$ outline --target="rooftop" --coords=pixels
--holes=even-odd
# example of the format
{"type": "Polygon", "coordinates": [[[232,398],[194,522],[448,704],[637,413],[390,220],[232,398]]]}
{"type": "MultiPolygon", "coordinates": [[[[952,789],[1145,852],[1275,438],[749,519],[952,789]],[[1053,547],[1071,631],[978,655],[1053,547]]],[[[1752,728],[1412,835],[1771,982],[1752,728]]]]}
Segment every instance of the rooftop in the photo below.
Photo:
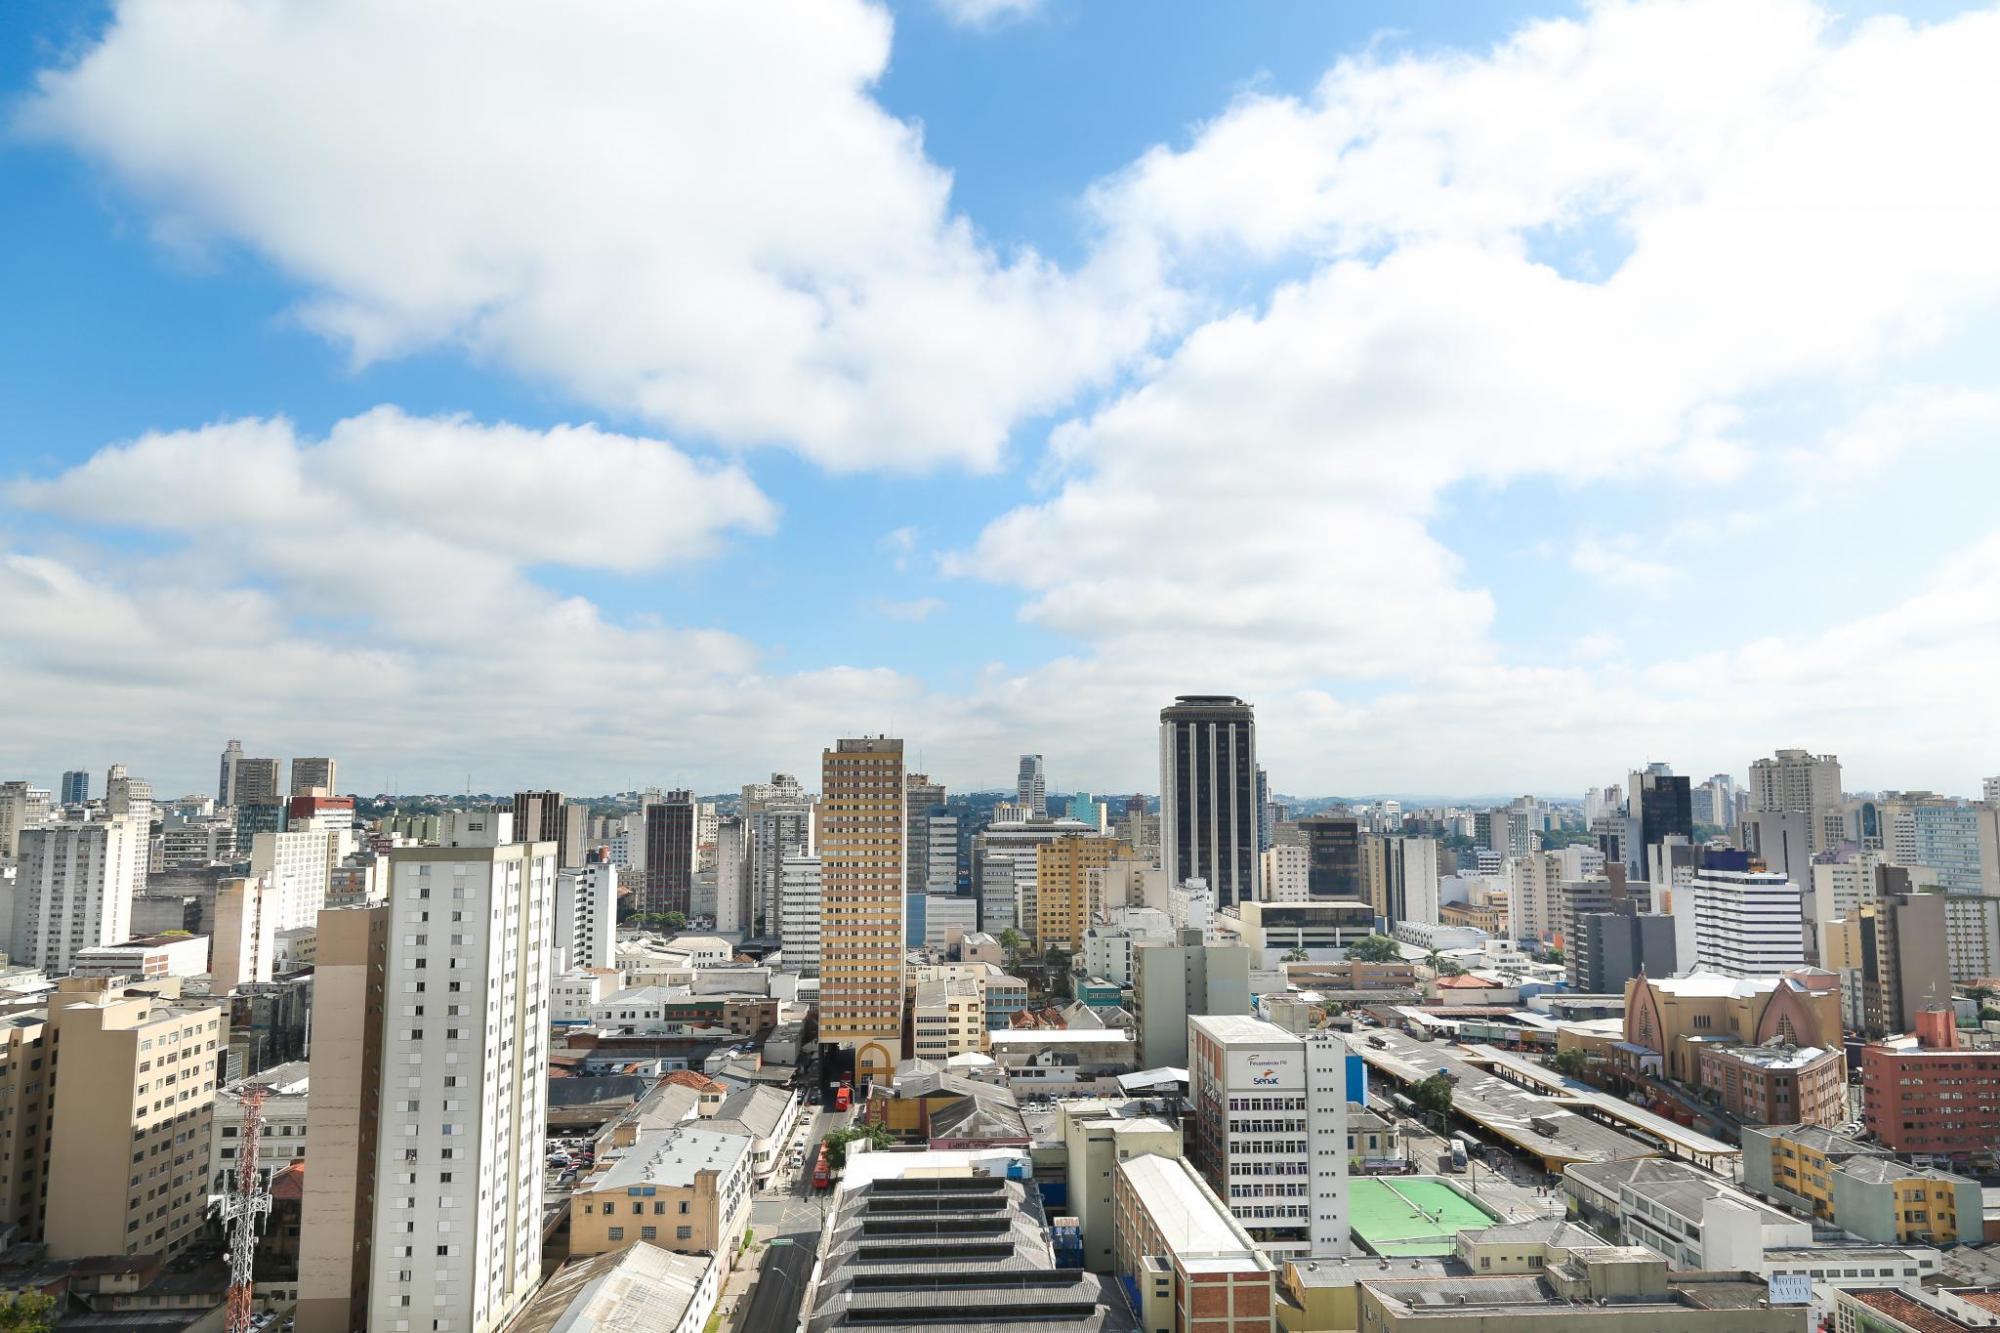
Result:
{"type": "Polygon", "coordinates": [[[1964,1333],[1965,1323],[1928,1304],[1914,1299],[1898,1288],[1863,1288],[1844,1291],[1843,1296],[1921,1333],[1964,1333]]]}
{"type": "Polygon", "coordinates": [[[646,1243],[570,1263],[554,1273],[508,1327],[509,1333],[611,1333],[615,1330],[649,1328],[668,1329],[678,1326],[709,1268],[715,1263],[714,1257],[677,1254],[646,1243]]]}
{"type": "Polygon", "coordinates": [[[1255,1243],[1183,1159],[1148,1153],[1119,1162],[1116,1167],[1146,1209],[1168,1246],[1177,1254],[1214,1256],[1239,1250],[1254,1256],[1260,1267],[1269,1268],[1271,1262],[1255,1249],[1255,1243]]]}
{"type": "Polygon", "coordinates": [[[1796,1125],[1751,1127],[1755,1132],[1775,1138],[1780,1138],[1830,1157],[1855,1156],[1892,1156],[1889,1150],[1878,1145],[1869,1144],[1816,1125],[1796,1125]]]}
{"type": "Polygon", "coordinates": [[[605,1171],[580,1185],[579,1192],[599,1192],[641,1185],[691,1187],[701,1172],[725,1173],[748,1154],[751,1140],[739,1135],[682,1124],[667,1129],[641,1130],[633,1146],[621,1153],[605,1171]]]}
{"type": "Polygon", "coordinates": [[[1376,1254],[1390,1258],[1451,1254],[1459,1230],[1488,1228],[1500,1219],[1485,1208],[1436,1177],[1360,1177],[1349,1180],[1350,1225],[1354,1234],[1376,1254]]]}
{"type": "Polygon", "coordinates": [[[1223,1043],[1251,1043],[1256,1042],[1297,1046],[1301,1040],[1298,1035],[1267,1021],[1245,1015],[1191,1015],[1190,1023],[1216,1041],[1223,1043]]]}
{"type": "Polygon", "coordinates": [[[1969,1183],[1966,1178],[1938,1168],[1906,1164],[1891,1156],[1884,1155],[1857,1158],[1843,1163],[1840,1168],[1841,1173],[1851,1178],[1871,1183],[1882,1183],[1905,1180],[1922,1179],[1960,1183],[1969,1183]]]}

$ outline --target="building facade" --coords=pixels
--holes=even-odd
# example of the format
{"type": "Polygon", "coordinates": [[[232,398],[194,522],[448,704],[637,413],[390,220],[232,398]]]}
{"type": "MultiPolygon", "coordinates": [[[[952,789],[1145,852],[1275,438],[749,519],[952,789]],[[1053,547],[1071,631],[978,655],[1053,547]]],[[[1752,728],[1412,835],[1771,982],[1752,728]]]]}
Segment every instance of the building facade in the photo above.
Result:
{"type": "Polygon", "coordinates": [[[893,1075],[902,1045],[905,939],[905,776],[902,741],[890,737],[842,739],[823,753],[819,837],[821,880],[821,1042],[853,1050],[856,1082],[893,1075]]]}
{"type": "Polygon", "coordinates": [[[691,793],[683,789],[667,793],[664,799],[646,808],[644,889],[639,910],[652,914],[676,912],[686,916],[693,907],[693,881],[696,865],[696,813],[691,793]]]}
{"type": "Polygon", "coordinates": [[[1218,908],[1260,898],[1259,831],[1260,817],[1255,784],[1256,760],[1254,715],[1251,705],[1231,696],[1182,695],[1160,714],[1161,860],[1173,884],[1200,878],[1215,891],[1218,908]]]}

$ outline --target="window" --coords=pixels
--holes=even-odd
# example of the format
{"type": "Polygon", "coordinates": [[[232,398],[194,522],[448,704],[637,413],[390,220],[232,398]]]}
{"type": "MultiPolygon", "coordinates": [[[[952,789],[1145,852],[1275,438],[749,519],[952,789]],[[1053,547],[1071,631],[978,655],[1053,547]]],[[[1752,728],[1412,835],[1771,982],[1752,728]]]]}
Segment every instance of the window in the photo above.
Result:
{"type": "Polygon", "coordinates": [[[620,1226],[614,1226],[609,1228],[607,1234],[609,1239],[615,1241],[624,1239],[624,1228],[620,1226]]]}
{"type": "Polygon", "coordinates": [[[646,1240],[653,1240],[657,1239],[657,1228],[649,1225],[641,1227],[641,1239],[646,1240]]]}
{"type": "Polygon", "coordinates": [[[688,1226],[676,1226],[676,1239],[684,1241],[692,1239],[692,1229],[688,1226]]]}

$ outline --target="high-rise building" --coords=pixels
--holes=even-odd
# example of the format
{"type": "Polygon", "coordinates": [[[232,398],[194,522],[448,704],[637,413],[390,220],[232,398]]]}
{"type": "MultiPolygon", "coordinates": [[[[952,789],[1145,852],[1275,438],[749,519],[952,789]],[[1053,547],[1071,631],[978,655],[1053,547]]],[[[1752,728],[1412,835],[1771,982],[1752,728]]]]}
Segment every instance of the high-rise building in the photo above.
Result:
{"type": "Polygon", "coordinates": [[[284,798],[280,785],[281,765],[277,758],[237,757],[231,805],[256,805],[281,804],[284,798]]]}
{"type": "Polygon", "coordinates": [[[1945,894],[1908,892],[1906,873],[1894,876],[1906,890],[1882,893],[1877,901],[1858,907],[1862,1029],[1871,1040],[1914,1031],[1917,1016],[1930,1006],[1949,1003],[1953,988],[1947,948],[1945,894]]]}
{"type": "Polygon", "coordinates": [[[1260,881],[1264,901],[1276,903],[1300,903],[1309,900],[1309,853],[1304,845],[1273,843],[1261,853],[1260,881]]]}
{"type": "Polygon", "coordinates": [[[294,757],[291,763],[289,795],[294,797],[318,795],[337,796],[337,762],[331,757],[294,757]]]}
{"type": "MultiPolygon", "coordinates": [[[[302,1202],[297,1333],[363,1333],[367,1329],[369,1281],[373,1266],[377,1188],[390,1186],[389,1172],[408,1174],[407,1147],[392,1144],[393,1160],[384,1160],[379,1137],[383,1079],[382,1047],[388,1025],[391,907],[386,903],[322,911],[316,927],[315,1010],[310,1058],[307,1139],[314,1147],[302,1202]]],[[[398,1014],[407,1002],[398,977],[394,999],[398,1014]]],[[[414,1248],[413,1233],[406,1233],[396,1246],[414,1248]]],[[[407,1068],[388,1077],[407,1080],[407,1068]]],[[[448,1249],[464,1240],[436,1242],[448,1249]]],[[[415,1008],[415,994],[408,994],[407,1007],[415,1008]]]]}
{"type": "Polygon", "coordinates": [[[1911,858],[1897,858],[1902,865],[1932,869],[1936,880],[1951,894],[2000,896],[2000,808],[1968,802],[1939,800],[1914,803],[1909,810],[1911,858]]]}
{"type": "Polygon", "coordinates": [[[1800,888],[1782,874],[1727,867],[1728,858],[1712,856],[1693,878],[1694,956],[1683,963],[1732,977],[1768,977],[1804,967],[1803,904],[1800,888]]]}
{"type": "Polygon", "coordinates": [[[1047,816],[1046,785],[1043,756],[1039,754],[1025,754],[1020,757],[1017,781],[1017,803],[1027,811],[1030,817],[1039,818],[1047,816]]]}
{"type": "Polygon", "coordinates": [[[239,739],[229,739],[220,757],[219,778],[217,793],[217,804],[221,806],[234,806],[238,768],[243,758],[243,748],[239,739]]]}
{"type": "Polygon", "coordinates": [[[1348,1050],[1343,1040],[1327,1031],[1298,1035],[1263,1020],[1242,1016],[1196,1016],[1189,1018],[1189,1085],[1193,1111],[1193,1163],[1262,1250],[1274,1257],[1339,1257],[1350,1252],[1348,1193],[1348,1050]]]}
{"type": "Polygon", "coordinates": [[[1188,1019],[1194,1015],[1247,1015],[1252,1011],[1249,983],[1252,953],[1240,944],[1205,944],[1200,930],[1180,930],[1172,941],[1142,940],[1129,946],[1134,979],[1132,1008],[1140,1065],[1148,1068],[1188,1066],[1188,1019]]]}
{"type": "Polygon", "coordinates": [[[1537,852],[1508,860],[1508,920],[1511,938],[1524,941],[1543,941],[1551,939],[1560,928],[1560,892],[1563,881],[1563,868],[1560,856],[1551,852],[1537,852]]]}
{"type": "Polygon", "coordinates": [[[1391,927],[1399,923],[1437,924],[1440,907],[1437,841],[1431,838],[1367,834],[1361,844],[1364,878],[1364,893],[1378,917],[1391,927]]]}
{"type": "Polygon", "coordinates": [[[821,961],[822,895],[822,869],[820,859],[801,848],[782,857],[780,864],[780,890],[776,926],[786,968],[808,976],[819,976],[821,961]]]}
{"type": "Polygon", "coordinates": [[[79,950],[122,943],[130,937],[130,912],[136,894],[134,844],[143,848],[147,841],[147,824],[132,816],[90,821],[67,821],[28,828],[21,834],[19,866],[14,887],[12,933],[14,961],[39,967],[52,977],[69,973],[79,950]]]}
{"type": "Polygon", "coordinates": [[[46,790],[33,787],[23,780],[0,784],[0,863],[10,863],[19,856],[20,834],[26,829],[46,822],[51,813],[50,793],[46,790]]]}
{"type": "Polygon", "coordinates": [[[310,828],[273,833],[256,833],[250,841],[251,875],[265,878],[269,888],[266,904],[275,914],[274,930],[281,932],[313,925],[326,903],[334,870],[354,847],[354,835],[351,829],[310,828]]]}
{"type": "Polygon", "coordinates": [[[746,825],[750,927],[752,934],[765,937],[778,935],[782,859],[789,854],[810,855],[813,847],[813,801],[791,774],[774,773],[769,783],[748,784],[743,788],[741,806],[746,825]]]}
{"type": "Polygon", "coordinates": [[[87,770],[70,770],[63,773],[59,791],[59,801],[64,807],[85,805],[89,799],[90,776],[87,770]]]}
{"type": "Polygon", "coordinates": [[[1090,898],[1090,873],[1130,854],[1130,849],[1117,840],[1072,834],[1040,845],[1036,850],[1036,913],[1030,938],[1039,950],[1059,949],[1074,954],[1093,916],[1090,898]]]}
{"type": "Polygon", "coordinates": [[[130,776],[123,764],[114,764],[107,770],[105,812],[114,817],[129,817],[133,822],[137,834],[128,841],[132,864],[132,882],[135,895],[143,892],[146,886],[150,864],[150,827],[155,811],[151,782],[130,776]]]}
{"type": "Polygon", "coordinates": [[[1693,842],[1693,817],[1689,778],[1674,775],[1665,763],[1652,763],[1645,771],[1631,774],[1629,817],[1630,834],[1624,848],[1628,867],[1636,877],[1646,874],[1648,848],[1675,833],[1693,842]]]}
{"type": "Polygon", "coordinates": [[[943,784],[933,782],[925,773],[909,773],[906,782],[906,814],[907,824],[906,847],[906,887],[909,893],[924,893],[928,891],[930,817],[944,805],[946,792],[943,784]]]}
{"type": "Polygon", "coordinates": [[[583,865],[588,846],[588,807],[581,803],[566,802],[560,791],[525,791],[515,793],[512,804],[513,824],[518,836],[527,841],[545,841],[556,843],[559,868],[573,868],[583,865]]]}
{"type": "Polygon", "coordinates": [[[52,1128],[44,1240],[51,1260],[145,1254],[173,1257],[200,1235],[207,1209],[207,1184],[213,1140],[212,1117],[219,1056],[229,1036],[222,1009],[109,986],[102,979],[66,978],[48,1007],[52,1047],[62,1052],[61,1084],[50,1110],[52,1128]]]}
{"type": "Polygon", "coordinates": [[[747,932],[750,921],[748,894],[748,851],[744,819],[731,815],[718,818],[713,857],[717,901],[714,928],[719,932],[734,934],[747,932]]]}
{"type": "Polygon", "coordinates": [[[1365,898],[1367,886],[1362,857],[1360,820],[1349,815],[1319,814],[1297,820],[1295,826],[1304,837],[1308,858],[1308,891],[1311,899],[1365,898]]]}
{"type": "Polygon", "coordinates": [[[1983,779],[1982,786],[1982,802],[1990,806],[2000,806],[2000,776],[1994,776],[1983,779]]]}
{"type": "Polygon", "coordinates": [[[1727,831],[1735,825],[1735,811],[1737,792],[1733,778],[1727,774],[1714,774],[1695,794],[1695,820],[1727,831]]]}
{"type": "Polygon", "coordinates": [[[664,799],[647,807],[644,891],[640,911],[652,914],[676,912],[686,915],[691,911],[695,853],[695,808],[690,790],[669,791],[664,799]]]}
{"type": "Polygon", "coordinates": [[[856,1083],[891,1076],[902,1048],[905,940],[905,777],[902,741],[885,737],[841,739],[823,753],[819,842],[822,882],[820,1039],[853,1052],[856,1083]]]}
{"type": "Polygon", "coordinates": [[[947,895],[955,893],[957,888],[958,844],[959,821],[957,816],[938,810],[930,814],[925,821],[925,891],[931,895],[947,895]]]}
{"type": "Polygon", "coordinates": [[[617,866],[593,851],[581,867],[557,869],[552,947],[561,959],[551,967],[557,973],[614,965],[618,882],[617,866]]]}
{"type": "Polygon", "coordinates": [[[379,1143],[367,1328],[394,1331],[421,1318],[458,1333],[490,1333],[505,1325],[540,1280],[548,1015],[556,849],[551,842],[511,842],[511,816],[499,812],[460,827],[454,845],[391,850],[389,857],[393,919],[386,959],[387,992],[377,1115],[379,1143]]]}
{"type": "MultiPolygon", "coordinates": [[[[1251,705],[1233,696],[1183,695],[1160,713],[1161,844],[1163,865],[1174,884],[1200,878],[1214,890],[1218,910],[1260,897],[1259,826],[1261,815],[1257,800],[1254,712],[1251,705]]],[[[1359,884],[1358,855],[1355,867],[1356,892],[1359,884]]]]}
{"type": "Polygon", "coordinates": [[[1814,755],[1803,749],[1779,749],[1774,758],[1757,759],[1751,764],[1749,792],[1752,810],[1814,811],[1839,805],[1843,800],[1841,766],[1837,757],[1832,755],[1814,755]]]}

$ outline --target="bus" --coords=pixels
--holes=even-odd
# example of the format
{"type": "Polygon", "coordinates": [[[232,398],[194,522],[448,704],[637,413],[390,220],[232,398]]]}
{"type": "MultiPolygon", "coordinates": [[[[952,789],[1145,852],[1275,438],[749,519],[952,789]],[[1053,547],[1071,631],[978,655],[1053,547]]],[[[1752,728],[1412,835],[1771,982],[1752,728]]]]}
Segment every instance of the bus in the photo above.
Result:
{"type": "Polygon", "coordinates": [[[818,1153],[812,1176],[812,1189],[817,1190],[824,1190],[830,1187],[831,1173],[826,1145],[822,1143],[819,1147],[818,1153]]]}
{"type": "Polygon", "coordinates": [[[1468,1170],[1468,1154],[1466,1142],[1463,1137],[1454,1135],[1450,1141],[1452,1169],[1457,1172],[1462,1172],[1468,1170]]]}
{"type": "Polygon", "coordinates": [[[851,1086],[844,1080],[834,1088],[834,1110],[842,1112],[849,1110],[851,1105],[852,1091],[851,1086]]]}

